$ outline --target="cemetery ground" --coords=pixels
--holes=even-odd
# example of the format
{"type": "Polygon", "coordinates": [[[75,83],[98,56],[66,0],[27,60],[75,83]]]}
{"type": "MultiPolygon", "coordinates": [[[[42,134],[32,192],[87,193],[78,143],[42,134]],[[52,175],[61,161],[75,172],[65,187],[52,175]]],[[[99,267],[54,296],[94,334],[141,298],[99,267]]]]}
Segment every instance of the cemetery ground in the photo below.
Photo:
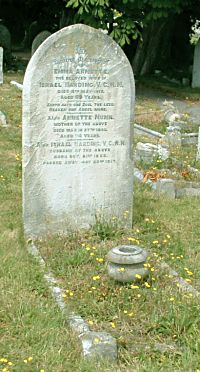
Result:
{"type": "MultiPolygon", "coordinates": [[[[195,197],[172,200],[157,197],[146,184],[135,185],[134,194],[134,228],[128,231],[122,229],[120,221],[114,217],[107,223],[99,216],[94,227],[88,231],[74,233],[64,237],[60,235],[36,241],[42,256],[64,290],[64,298],[69,308],[81,314],[92,330],[108,331],[118,340],[118,363],[82,359],[80,345],[76,336],[68,328],[60,310],[54,302],[45,282],[38,264],[27,251],[26,242],[23,237],[21,202],[21,93],[9,84],[10,80],[23,81],[23,75],[6,74],[4,85],[0,87],[1,110],[6,114],[9,127],[0,129],[1,143],[0,195],[1,199],[1,257],[0,362],[1,371],[61,371],[105,371],[189,371],[194,372],[200,369],[199,355],[200,345],[200,313],[199,297],[190,291],[185,291],[180,284],[176,283],[168,271],[161,270],[160,265],[163,261],[167,263],[196,289],[200,291],[200,282],[199,263],[200,257],[199,246],[200,242],[199,229],[200,198],[195,197]],[[150,271],[150,276],[146,281],[128,284],[118,284],[109,279],[106,272],[105,256],[109,249],[120,244],[135,244],[145,248],[151,254],[147,265],[150,271]]],[[[191,146],[183,149],[175,149],[175,157],[198,167],[198,163],[193,164],[196,150],[191,146]]],[[[137,102],[136,113],[147,108],[153,110],[157,109],[153,101],[144,99],[137,102]]],[[[164,125],[155,115],[152,120],[148,119],[153,128],[164,125]]],[[[156,161],[152,168],[161,168],[161,163],[156,161]]],[[[128,218],[125,210],[122,219],[128,218]]],[[[146,118],[145,113],[142,117],[143,125],[146,118]]]]}

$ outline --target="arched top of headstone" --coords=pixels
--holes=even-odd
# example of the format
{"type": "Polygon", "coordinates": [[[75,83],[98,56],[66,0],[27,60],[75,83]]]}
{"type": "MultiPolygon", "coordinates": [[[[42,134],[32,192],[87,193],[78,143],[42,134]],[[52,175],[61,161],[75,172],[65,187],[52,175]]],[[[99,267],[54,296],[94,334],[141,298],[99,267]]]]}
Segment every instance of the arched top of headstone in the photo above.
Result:
{"type": "MultiPolygon", "coordinates": [[[[65,47],[69,51],[76,53],[75,49],[79,41],[87,47],[88,58],[91,53],[92,56],[97,55],[100,62],[103,61],[103,54],[108,55],[115,55],[118,59],[118,65],[123,64],[127,71],[130,75],[129,77],[130,79],[129,84],[131,85],[133,97],[135,93],[135,89],[133,72],[127,57],[121,48],[111,37],[106,34],[100,29],[95,29],[89,26],[82,24],[76,24],[64,28],[54,33],[50,36],[39,46],[34,54],[31,58],[27,67],[24,79],[24,85],[26,85],[26,80],[28,80],[27,85],[29,85],[30,79],[35,70],[41,62],[42,64],[44,57],[48,53],[49,58],[52,53],[52,57],[56,55],[57,57],[65,51],[65,47]],[[102,50],[100,49],[102,46],[102,50]]],[[[104,62],[106,65],[106,58],[104,58],[104,62]]]]}
{"type": "Polygon", "coordinates": [[[126,56],[117,43],[101,31],[79,24],[64,28],[50,36],[36,51],[30,61],[25,75],[23,87],[23,201],[25,234],[36,236],[54,232],[65,232],[71,228],[88,227],[94,223],[97,210],[105,217],[109,219],[116,215],[121,219],[125,210],[127,218],[125,222],[131,224],[132,218],[133,171],[132,158],[132,139],[134,99],[134,79],[132,69],[126,56]]]}

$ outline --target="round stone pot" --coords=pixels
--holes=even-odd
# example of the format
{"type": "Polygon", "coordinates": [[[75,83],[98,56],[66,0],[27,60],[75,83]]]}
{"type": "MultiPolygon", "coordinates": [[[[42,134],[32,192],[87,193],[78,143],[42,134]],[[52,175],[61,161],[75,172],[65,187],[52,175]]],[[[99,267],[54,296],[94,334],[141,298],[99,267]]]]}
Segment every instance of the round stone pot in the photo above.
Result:
{"type": "Polygon", "coordinates": [[[130,282],[135,281],[139,279],[136,275],[140,275],[141,279],[140,280],[145,278],[149,274],[149,270],[143,266],[145,262],[149,254],[145,250],[140,247],[131,245],[123,245],[114,248],[109,251],[107,255],[107,265],[108,275],[115,280],[121,282],[130,282]]]}

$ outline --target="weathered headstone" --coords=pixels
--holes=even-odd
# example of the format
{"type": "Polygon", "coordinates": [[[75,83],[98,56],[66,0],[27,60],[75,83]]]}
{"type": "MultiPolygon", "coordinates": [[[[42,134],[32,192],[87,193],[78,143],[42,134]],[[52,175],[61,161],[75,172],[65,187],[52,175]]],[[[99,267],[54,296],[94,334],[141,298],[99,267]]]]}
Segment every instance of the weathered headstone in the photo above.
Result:
{"type": "Polygon", "coordinates": [[[192,87],[195,88],[200,88],[200,39],[195,46],[194,55],[193,67],[192,80],[192,87]]]}
{"type": "Polygon", "coordinates": [[[198,140],[197,151],[197,155],[196,160],[198,160],[199,162],[200,158],[200,126],[199,129],[198,140]]]}
{"type": "Polygon", "coordinates": [[[31,51],[31,55],[33,55],[38,48],[51,34],[50,32],[45,30],[45,31],[40,32],[34,39],[32,45],[31,51]]]}
{"type": "Polygon", "coordinates": [[[95,214],[99,213],[106,219],[116,216],[121,217],[126,209],[128,217],[127,221],[130,226],[132,217],[133,172],[132,159],[132,127],[134,96],[134,80],[132,70],[128,60],[121,48],[109,37],[102,32],[84,25],[75,25],[65,28],[50,36],[37,50],[31,59],[25,75],[23,87],[23,203],[25,234],[30,235],[40,235],[56,232],[66,232],[70,229],[86,228],[95,222],[95,214]]]}
{"type": "Polygon", "coordinates": [[[4,48],[0,47],[0,84],[3,84],[3,49],[4,48]]]}

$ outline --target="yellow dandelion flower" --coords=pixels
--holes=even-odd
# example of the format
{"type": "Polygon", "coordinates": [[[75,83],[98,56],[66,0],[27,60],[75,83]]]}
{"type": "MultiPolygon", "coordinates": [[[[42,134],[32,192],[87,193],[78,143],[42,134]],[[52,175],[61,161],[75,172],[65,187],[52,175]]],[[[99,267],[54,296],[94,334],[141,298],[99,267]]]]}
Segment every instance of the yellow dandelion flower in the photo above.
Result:
{"type": "Polygon", "coordinates": [[[90,251],[90,247],[86,247],[86,250],[89,251],[90,251]]]}
{"type": "Polygon", "coordinates": [[[187,273],[189,276],[192,276],[193,274],[194,273],[188,270],[187,273]]]}
{"type": "Polygon", "coordinates": [[[94,290],[96,290],[96,287],[94,286],[91,288],[94,290]]]}
{"type": "Polygon", "coordinates": [[[83,246],[81,247],[85,247],[86,244],[84,243],[80,244],[83,246]]]}
{"type": "Polygon", "coordinates": [[[140,279],[143,277],[139,274],[137,274],[136,273],[135,278],[140,279]]]}
{"type": "Polygon", "coordinates": [[[184,280],[189,283],[193,282],[192,281],[191,279],[187,278],[184,280]]]}
{"type": "Polygon", "coordinates": [[[100,338],[96,337],[94,340],[94,344],[96,344],[100,343],[101,339],[100,341],[100,338]]]}
{"type": "Polygon", "coordinates": [[[159,242],[158,240],[155,240],[151,243],[156,244],[160,243],[159,242]]]}
{"type": "Polygon", "coordinates": [[[152,272],[156,271],[155,270],[153,267],[149,270],[152,272]]]}
{"type": "Polygon", "coordinates": [[[93,276],[92,280],[93,279],[95,281],[99,280],[100,278],[100,276],[96,275],[98,276],[93,276]]]}
{"type": "Polygon", "coordinates": [[[45,372],[45,370],[43,369],[41,369],[40,372],[45,372]]]}
{"type": "Polygon", "coordinates": [[[157,288],[155,287],[152,288],[154,289],[152,290],[157,291],[157,288]]]}
{"type": "Polygon", "coordinates": [[[68,297],[67,296],[67,295],[63,293],[62,296],[64,298],[68,297]]]}
{"type": "Polygon", "coordinates": [[[26,365],[28,362],[28,361],[29,360],[25,359],[23,360],[26,365]]]}
{"type": "Polygon", "coordinates": [[[165,236],[169,239],[171,239],[171,236],[168,234],[165,236]]]}
{"type": "Polygon", "coordinates": [[[168,300],[172,302],[175,300],[174,297],[172,297],[168,300]]]}
{"type": "Polygon", "coordinates": [[[120,272],[124,272],[125,270],[126,269],[122,267],[117,270],[120,272]]]}
{"type": "Polygon", "coordinates": [[[164,238],[163,243],[167,243],[167,240],[165,239],[164,238]]]}
{"type": "Polygon", "coordinates": [[[154,224],[156,222],[154,220],[150,220],[152,221],[150,222],[154,224]]]}
{"type": "Polygon", "coordinates": [[[140,298],[141,296],[141,294],[137,294],[137,297],[140,298]]]}
{"type": "Polygon", "coordinates": [[[135,314],[132,312],[131,312],[127,315],[130,317],[131,317],[135,314]]]}
{"type": "Polygon", "coordinates": [[[131,237],[126,238],[130,241],[135,241],[136,239],[132,237],[131,237]]]}
{"type": "Polygon", "coordinates": [[[144,283],[144,284],[146,288],[150,288],[151,287],[149,283],[147,282],[144,283]]]}
{"type": "Polygon", "coordinates": [[[2,369],[2,372],[8,372],[9,370],[9,369],[5,367],[5,368],[2,369]]]}
{"type": "Polygon", "coordinates": [[[91,248],[94,250],[96,250],[96,247],[94,246],[91,248]]]}
{"type": "Polygon", "coordinates": [[[148,222],[149,222],[149,218],[145,218],[145,221],[148,222]]]}
{"type": "Polygon", "coordinates": [[[126,314],[129,312],[126,310],[123,311],[125,315],[126,314]]]}
{"type": "Polygon", "coordinates": [[[91,251],[90,256],[94,256],[95,254],[96,253],[92,252],[91,251]]]}
{"type": "Polygon", "coordinates": [[[116,328],[116,324],[113,322],[110,323],[112,328],[116,328]]]}
{"type": "Polygon", "coordinates": [[[136,285],[131,285],[131,289],[138,289],[140,287],[136,285]]]}
{"type": "Polygon", "coordinates": [[[10,366],[14,365],[13,364],[13,363],[9,361],[8,364],[10,366]]]}
{"type": "Polygon", "coordinates": [[[92,320],[89,320],[88,323],[89,325],[93,325],[94,324],[92,320]]]}

